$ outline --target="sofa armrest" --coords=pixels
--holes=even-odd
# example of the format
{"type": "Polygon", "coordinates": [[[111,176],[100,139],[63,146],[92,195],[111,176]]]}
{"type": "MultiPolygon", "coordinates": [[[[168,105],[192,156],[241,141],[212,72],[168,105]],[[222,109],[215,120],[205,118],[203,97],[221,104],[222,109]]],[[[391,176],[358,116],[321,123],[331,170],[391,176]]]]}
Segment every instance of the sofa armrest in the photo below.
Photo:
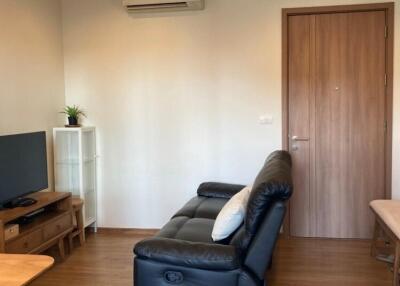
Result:
{"type": "Polygon", "coordinates": [[[151,259],[159,262],[168,263],[174,265],[194,268],[218,270],[233,270],[240,267],[239,256],[235,247],[230,245],[226,245],[190,242],[181,240],[156,237],[154,238],[147,239],[135,244],[134,253],[140,258],[151,259]]]}
{"type": "Polygon", "coordinates": [[[219,198],[224,198],[229,199],[244,188],[245,187],[247,186],[244,185],[232,184],[223,183],[211,182],[205,182],[200,185],[196,193],[200,196],[219,198]]]}

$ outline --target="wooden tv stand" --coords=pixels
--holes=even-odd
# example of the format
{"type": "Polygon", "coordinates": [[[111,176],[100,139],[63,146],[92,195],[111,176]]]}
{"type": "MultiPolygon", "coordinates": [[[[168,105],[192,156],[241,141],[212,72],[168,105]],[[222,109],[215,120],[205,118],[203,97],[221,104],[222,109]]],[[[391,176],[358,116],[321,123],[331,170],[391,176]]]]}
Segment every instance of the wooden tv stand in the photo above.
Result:
{"type": "Polygon", "coordinates": [[[20,207],[0,211],[0,253],[31,254],[36,254],[41,252],[58,243],[61,258],[64,258],[65,253],[64,248],[64,238],[73,230],[73,216],[71,198],[71,193],[51,192],[39,192],[27,196],[37,200],[36,204],[26,207],[20,207]],[[31,223],[19,225],[19,235],[6,241],[4,229],[6,224],[12,222],[21,217],[40,209],[45,207],[45,212],[38,215],[31,223]]]}

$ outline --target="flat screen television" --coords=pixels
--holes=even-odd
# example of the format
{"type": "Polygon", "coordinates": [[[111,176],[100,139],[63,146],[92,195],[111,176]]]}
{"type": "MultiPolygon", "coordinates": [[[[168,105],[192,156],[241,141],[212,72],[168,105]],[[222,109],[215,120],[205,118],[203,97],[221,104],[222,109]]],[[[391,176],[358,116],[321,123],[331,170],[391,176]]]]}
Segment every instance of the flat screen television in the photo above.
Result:
{"type": "Polygon", "coordinates": [[[47,158],[46,145],[46,132],[31,133],[12,135],[0,136],[0,207],[10,207],[27,206],[36,202],[35,200],[23,197],[32,193],[43,190],[48,188],[47,158]]]}

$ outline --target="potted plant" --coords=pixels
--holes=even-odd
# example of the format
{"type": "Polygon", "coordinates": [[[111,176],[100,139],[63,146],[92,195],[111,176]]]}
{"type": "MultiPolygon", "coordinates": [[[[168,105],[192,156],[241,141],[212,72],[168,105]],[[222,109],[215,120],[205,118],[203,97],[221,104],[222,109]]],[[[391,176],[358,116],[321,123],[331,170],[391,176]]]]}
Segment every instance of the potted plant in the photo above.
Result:
{"type": "Polygon", "coordinates": [[[74,105],[72,106],[66,106],[62,112],[60,113],[66,114],[68,118],[69,127],[70,126],[78,126],[78,121],[80,116],[86,116],[83,110],[79,108],[79,106],[74,105]]]}

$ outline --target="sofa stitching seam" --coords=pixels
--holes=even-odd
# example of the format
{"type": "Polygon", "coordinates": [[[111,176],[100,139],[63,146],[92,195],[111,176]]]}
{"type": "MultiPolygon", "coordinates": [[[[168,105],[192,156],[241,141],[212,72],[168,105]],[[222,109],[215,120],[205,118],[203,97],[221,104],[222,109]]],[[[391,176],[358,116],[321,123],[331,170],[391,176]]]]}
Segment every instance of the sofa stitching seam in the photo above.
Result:
{"type": "Polygon", "coordinates": [[[175,234],[174,240],[175,239],[177,239],[178,234],[179,234],[183,227],[191,218],[186,216],[187,220],[180,225],[179,228],[175,234]]]}
{"type": "MultiPolygon", "coordinates": [[[[207,261],[214,262],[233,262],[237,259],[233,258],[229,258],[231,259],[207,259],[207,261]]],[[[167,254],[162,253],[162,255],[167,257],[174,258],[190,259],[193,257],[181,256],[179,257],[167,254]]],[[[152,257],[155,259],[157,259],[157,257],[152,257]]]]}
{"type": "Polygon", "coordinates": [[[200,207],[207,199],[208,198],[204,198],[196,208],[194,211],[192,219],[193,218],[195,218],[197,214],[197,212],[200,207]]]}

